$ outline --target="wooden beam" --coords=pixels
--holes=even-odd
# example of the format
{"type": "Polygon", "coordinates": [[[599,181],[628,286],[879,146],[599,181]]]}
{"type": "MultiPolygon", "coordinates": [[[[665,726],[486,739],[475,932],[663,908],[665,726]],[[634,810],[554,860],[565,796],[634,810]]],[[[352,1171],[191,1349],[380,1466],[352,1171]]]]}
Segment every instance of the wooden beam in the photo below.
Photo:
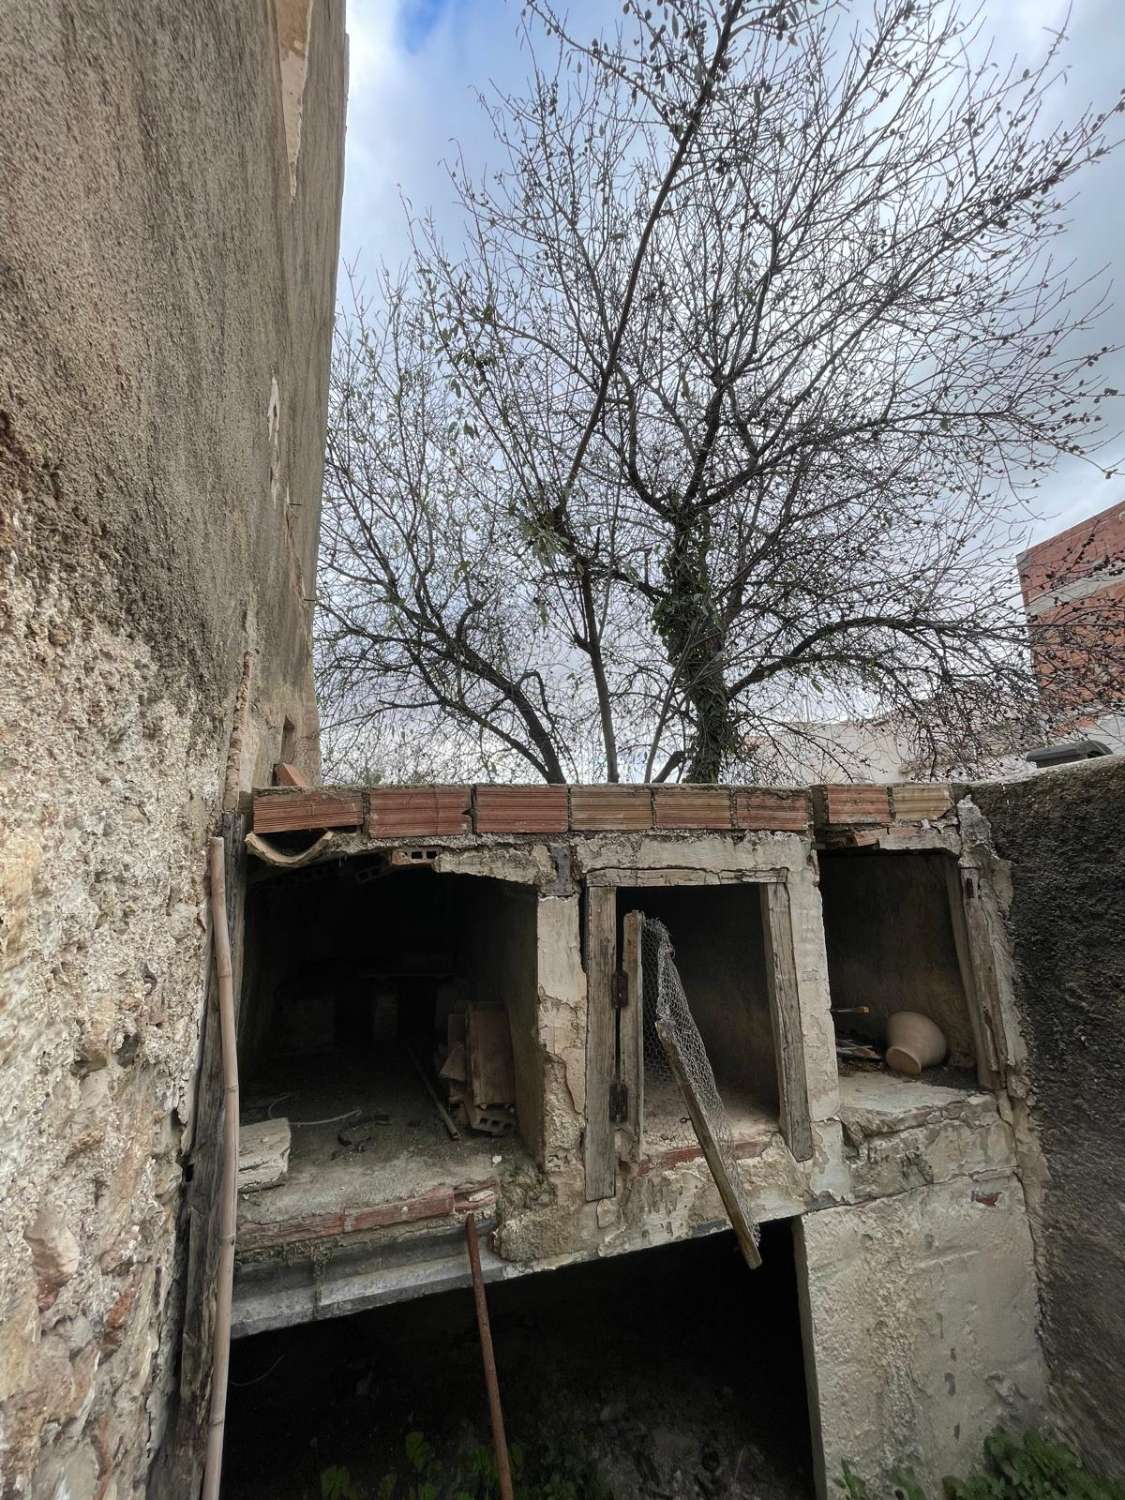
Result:
{"type": "Polygon", "coordinates": [[[586,892],[585,941],[587,1000],[585,1171],[585,1195],[588,1202],[615,1195],[616,1151],[615,1128],[610,1116],[610,1097],[615,1068],[616,1036],[616,1015],[612,1001],[612,987],[616,964],[616,889],[612,887],[589,887],[586,892]]]}
{"type": "Polygon", "coordinates": [[[342,789],[279,788],[255,791],[253,802],[253,829],[260,834],[294,831],[360,827],[364,820],[364,799],[361,791],[342,789]]]}
{"type": "Polygon", "coordinates": [[[631,1134],[633,1160],[639,1160],[642,1152],[644,1068],[643,1045],[644,981],[641,947],[641,934],[644,918],[641,912],[632,912],[624,915],[622,967],[627,979],[627,1004],[620,1014],[619,1034],[622,1078],[628,1089],[628,1110],[626,1124],[631,1134]]]}
{"type": "Polygon", "coordinates": [[[809,1160],[814,1154],[788,888],[780,881],[761,886],[761,905],[769,1005],[778,1083],[781,1131],[792,1154],[797,1161],[809,1160]]]}
{"type": "MultiPolygon", "coordinates": [[[[223,1128],[226,1100],[223,1087],[217,982],[213,954],[206,996],[200,1063],[189,1147],[192,1176],[186,1193],[188,1246],[178,1407],[174,1442],[168,1443],[160,1461],[175,1477],[161,1483],[160,1493],[198,1495],[207,1422],[219,1231],[223,1128]]],[[[221,829],[225,844],[225,884],[237,1022],[243,968],[246,882],[246,818],[235,810],[222,814],[221,829]]]]}
{"type": "Polygon", "coordinates": [[[954,857],[942,857],[945,874],[949,911],[961,980],[974,1040],[978,1080],[984,1088],[995,1090],[1002,1084],[1002,1072],[994,1043],[988,1003],[995,992],[996,982],[990,942],[985,923],[980,918],[980,902],[976,895],[978,872],[974,870],[963,871],[954,857]],[[970,928],[970,910],[974,919],[970,928]]]}

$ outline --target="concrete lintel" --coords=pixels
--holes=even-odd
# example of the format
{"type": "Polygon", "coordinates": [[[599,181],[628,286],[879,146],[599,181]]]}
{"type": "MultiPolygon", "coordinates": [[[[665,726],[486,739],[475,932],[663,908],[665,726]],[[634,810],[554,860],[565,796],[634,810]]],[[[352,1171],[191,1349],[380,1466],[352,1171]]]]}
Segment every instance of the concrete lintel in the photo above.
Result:
{"type": "MultiPolygon", "coordinates": [[[[662,871],[699,872],[701,884],[752,878],[780,878],[781,871],[796,871],[807,865],[812,841],[806,836],[788,833],[676,833],[590,834],[571,841],[577,876],[602,883],[643,884],[643,877],[656,876],[662,871]],[[613,882],[605,877],[613,871],[621,878],[613,882]]],[[[669,883],[693,883],[679,875],[669,883]]]]}
{"type": "Polygon", "coordinates": [[[586,882],[588,886],[661,887],[694,886],[715,886],[733,884],[780,884],[786,881],[789,871],[785,868],[739,869],[704,869],[693,865],[674,864],[655,869],[618,866],[611,866],[589,869],[586,875],[586,882]]]}
{"type": "MultiPolygon", "coordinates": [[[[471,1279],[462,1229],[425,1234],[410,1241],[373,1240],[363,1245],[338,1245],[319,1249],[315,1255],[290,1253],[283,1258],[253,1261],[236,1267],[231,1337],[239,1338],[270,1330],[351,1314],[387,1304],[470,1285],[471,1279]]],[[[493,1253],[486,1241],[494,1221],[480,1219],[481,1261],[485,1281],[501,1279],[521,1271],[493,1253]]]]}

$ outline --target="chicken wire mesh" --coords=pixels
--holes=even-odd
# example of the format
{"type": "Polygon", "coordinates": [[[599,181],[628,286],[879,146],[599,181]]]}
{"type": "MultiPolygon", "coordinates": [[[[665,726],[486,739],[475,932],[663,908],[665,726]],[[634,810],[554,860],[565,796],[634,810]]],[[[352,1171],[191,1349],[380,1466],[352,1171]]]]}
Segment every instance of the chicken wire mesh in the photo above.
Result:
{"type": "Polygon", "coordinates": [[[640,951],[643,981],[644,1006],[642,1020],[646,1099],[654,1092],[674,1087],[679,1090],[747,1262],[752,1266],[759,1265],[758,1234],[738,1168],[730,1124],[700,1032],[693,1018],[675,960],[669,930],[658,920],[642,916],[640,951]]]}

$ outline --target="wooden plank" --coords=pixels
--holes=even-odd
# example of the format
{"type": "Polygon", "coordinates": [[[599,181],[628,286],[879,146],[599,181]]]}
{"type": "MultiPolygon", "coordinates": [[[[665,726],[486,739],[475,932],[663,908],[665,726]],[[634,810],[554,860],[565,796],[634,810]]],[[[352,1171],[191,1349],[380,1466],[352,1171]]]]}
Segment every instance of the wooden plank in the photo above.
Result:
{"type": "Polygon", "coordinates": [[[508,1015],[504,1009],[471,1005],[468,1010],[467,1025],[467,1050],[469,1079],[473,1100],[478,1107],[514,1104],[516,1100],[514,1064],[508,1015]]]}
{"type": "Polygon", "coordinates": [[[711,1131],[706,1112],[700,1101],[680,1050],[674,1029],[657,1012],[656,1029],[670,1066],[685,1102],[699,1144],[747,1264],[753,1269],[761,1266],[761,1256],[754,1239],[753,1226],[746,1219],[738,1194],[733,1190],[721,1152],[711,1131]]]}
{"type": "Polygon", "coordinates": [[[769,1005],[777,1074],[782,1134],[794,1158],[799,1161],[809,1160],[814,1154],[788,888],[781,882],[771,882],[761,887],[761,904],[769,1005]]]}
{"type": "MultiPolygon", "coordinates": [[[[160,1460],[172,1473],[162,1493],[198,1494],[207,1426],[219,1233],[224,1103],[217,979],[212,955],[207,987],[189,1157],[192,1173],[187,1195],[188,1260],[185,1283],[181,1365],[174,1442],[168,1445],[160,1460]]],[[[246,819],[238,810],[223,813],[220,830],[226,845],[225,879],[237,1024],[245,947],[246,819]]]]}
{"type": "Polygon", "coordinates": [[[622,968],[627,978],[628,998],[619,1022],[620,1065],[622,1080],[628,1088],[628,1108],[626,1127],[631,1134],[632,1158],[639,1161],[642,1149],[644,1068],[643,1049],[643,1024],[644,986],[641,956],[641,935],[644,918],[640,911],[625,914],[623,929],[622,968]]]}
{"type": "Polygon", "coordinates": [[[983,1087],[994,1090],[1001,1084],[1000,1069],[993,1044],[992,1034],[984,1008],[986,984],[996,981],[991,967],[991,953],[983,966],[991,971],[978,977],[973,958],[973,942],[970,933],[966,908],[968,897],[963,881],[974,882],[976,871],[962,872],[956,860],[949,856],[943,859],[949,910],[958,964],[974,1041],[978,1080],[983,1087]]]}
{"type": "Polygon", "coordinates": [[[584,1148],[586,1200],[591,1201],[614,1196],[616,1164],[615,1129],[610,1117],[610,1096],[615,1067],[616,1039],[616,1015],[612,1003],[611,988],[616,966],[616,891],[614,887],[589,887],[586,892],[585,947],[587,985],[586,1120],[584,1148]]]}

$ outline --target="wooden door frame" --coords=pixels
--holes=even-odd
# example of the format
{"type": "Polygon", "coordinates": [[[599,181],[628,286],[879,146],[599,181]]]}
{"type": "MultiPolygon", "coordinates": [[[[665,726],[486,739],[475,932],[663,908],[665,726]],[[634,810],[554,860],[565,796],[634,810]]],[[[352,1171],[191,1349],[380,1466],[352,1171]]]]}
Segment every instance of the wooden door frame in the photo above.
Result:
{"type": "MultiPolygon", "coordinates": [[[[620,1146],[636,1161],[643,1152],[643,977],[635,932],[629,935],[627,914],[621,963],[630,975],[626,1003],[620,1009],[614,1004],[619,962],[617,947],[617,899],[619,889],[640,886],[681,889],[720,884],[716,881],[686,882],[678,870],[602,872],[586,881],[584,915],[584,947],[587,988],[586,1107],[584,1154],[587,1202],[615,1196],[620,1131],[625,1137],[620,1146]],[[617,1072],[619,1053],[629,1100],[625,1117],[620,1123],[611,1118],[610,1091],[617,1072]]],[[[745,872],[734,884],[759,886],[767,990],[779,1100],[779,1120],[782,1137],[796,1161],[810,1160],[814,1151],[792,918],[786,871],[745,872]]]]}

